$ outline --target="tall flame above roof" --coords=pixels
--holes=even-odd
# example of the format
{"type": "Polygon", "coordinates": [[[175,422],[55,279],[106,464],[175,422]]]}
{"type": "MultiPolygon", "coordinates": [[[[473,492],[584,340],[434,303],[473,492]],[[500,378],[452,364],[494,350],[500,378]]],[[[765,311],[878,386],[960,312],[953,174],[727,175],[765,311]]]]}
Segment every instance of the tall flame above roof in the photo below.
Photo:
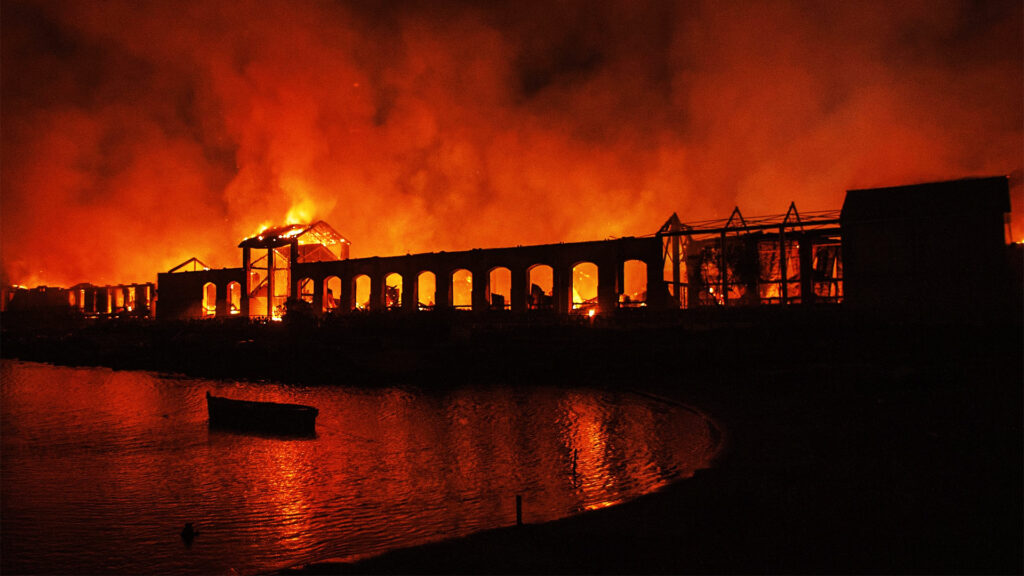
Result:
{"type": "Polygon", "coordinates": [[[297,239],[299,244],[342,244],[351,245],[349,241],[324,221],[320,220],[310,224],[293,224],[266,228],[254,236],[245,239],[237,246],[242,248],[246,247],[253,248],[268,248],[289,245],[293,239],[297,239]]]}
{"type": "Polygon", "coordinates": [[[295,224],[266,228],[255,236],[243,240],[238,246],[239,248],[274,249],[290,246],[294,243],[300,246],[298,260],[302,262],[307,262],[348,258],[350,242],[324,221],[320,220],[310,224],[295,224]],[[330,255],[324,253],[319,247],[323,247],[330,255]],[[317,246],[316,250],[310,249],[317,246]]]}

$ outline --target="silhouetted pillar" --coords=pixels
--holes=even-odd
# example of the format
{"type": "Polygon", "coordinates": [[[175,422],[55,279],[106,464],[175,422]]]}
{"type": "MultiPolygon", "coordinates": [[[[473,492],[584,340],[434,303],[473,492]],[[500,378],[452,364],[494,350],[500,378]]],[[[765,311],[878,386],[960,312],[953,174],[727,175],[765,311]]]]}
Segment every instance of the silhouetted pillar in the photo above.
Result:
{"type": "Polygon", "coordinates": [[[251,269],[250,271],[251,261],[251,249],[248,247],[243,247],[243,277],[240,288],[242,292],[240,296],[240,314],[245,317],[249,317],[250,313],[250,303],[249,299],[252,288],[250,287],[251,269]]]}
{"type": "Polygon", "coordinates": [[[296,266],[298,262],[299,251],[297,238],[293,238],[290,244],[288,277],[289,275],[289,291],[285,299],[294,298],[299,299],[301,295],[298,284],[300,280],[295,273],[296,266]]]}
{"type": "Polygon", "coordinates": [[[720,233],[719,252],[719,260],[718,262],[720,283],[719,288],[721,296],[725,305],[729,304],[729,293],[728,284],[730,280],[728,270],[726,255],[726,234],[724,231],[720,233]]]}
{"type": "MultiPolygon", "coordinates": [[[[649,260],[645,261],[646,271],[646,301],[647,307],[657,310],[661,310],[669,308],[669,296],[667,288],[663,278],[663,264],[660,258],[653,261],[649,260]]],[[[677,265],[674,276],[676,284],[674,290],[676,295],[682,287],[678,284],[679,280],[679,267],[677,265]]],[[[678,308],[678,303],[679,299],[677,295],[677,300],[676,305],[672,308],[678,308]]]]}
{"type": "Polygon", "coordinates": [[[338,305],[344,313],[348,313],[354,310],[355,306],[355,284],[354,277],[350,274],[345,274],[339,275],[340,283],[340,293],[338,296],[338,305]]]}
{"type": "MultiPolygon", "coordinates": [[[[681,237],[678,235],[673,235],[670,240],[671,248],[672,294],[675,298],[674,308],[680,308],[683,301],[681,297],[681,291],[683,288],[681,285],[681,260],[683,257],[681,247],[681,237]]],[[[648,268],[648,305],[651,306],[650,300],[651,296],[651,267],[649,263],[648,268]]],[[[664,274],[660,270],[656,277],[661,278],[664,274]]]]}
{"type": "Polygon", "coordinates": [[[268,320],[273,317],[273,313],[275,290],[275,256],[273,248],[267,249],[267,298],[266,315],[268,320]]]}
{"type": "Polygon", "coordinates": [[[411,302],[408,309],[414,311],[419,310],[420,294],[420,277],[418,271],[410,271],[409,288],[409,298],[411,302]]]}
{"type": "Polygon", "coordinates": [[[452,279],[450,271],[439,270],[435,270],[435,308],[440,309],[444,309],[451,308],[453,303],[452,284],[452,279]]]}
{"type": "Polygon", "coordinates": [[[749,235],[744,235],[742,239],[743,260],[740,265],[740,280],[746,287],[745,304],[750,305],[761,305],[759,283],[760,274],[759,251],[759,244],[755,236],[749,235]]]}
{"type": "Polygon", "coordinates": [[[554,311],[558,314],[568,314],[571,309],[572,272],[571,268],[567,270],[561,267],[552,266],[552,293],[554,304],[554,311]]]}
{"type": "Polygon", "coordinates": [[[490,307],[490,303],[488,299],[489,274],[482,269],[471,269],[472,276],[471,297],[471,308],[474,312],[487,311],[490,307]]]}
{"type": "Polygon", "coordinates": [[[805,236],[801,240],[799,244],[800,270],[801,302],[805,304],[813,304],[815,301],[815,296],[813,288],[814,279],[813,258],[813,242],[805,236]]]}
{"type": "Polygon", "coordinates": [[[370,296],[369,309],[372,311],[380,311],[385,309],[385,300],[384,296],[385,284],[384,279],[379,272],[370,276],[370,296]]]}
{"type": "Polygon", "coordinates": [[[779,226],[779,264],[781,281],[780,292],[781,304],[788,305],[788,279],[785,228],[785,224],[779,226]]]}
{"type": "Polygon", "coordinates": [[[513,312],[523,312],[527,310],[527,301],[529,277],[528,271],[524,268],[520,267],[512,267],[510,270],[510,280],[511,284],[510,289],[510,307],[513,312]]]}
{"type": "Polygon", "coordinates": [[[402,293],[402,309],[410,312],[418,310],[419,292],[418,282],[419,278],[415,272],[408,272],[402,276],[403,280],[402,293]]]}
{"type": "Polygon", "coordinates": [[[598,265],[598,288],[597,293],[599,314],[611,315],[615,313],[617,306],[619,287],[624,274],[624,262],[610,259],[601,261],[598,265]]]}
{"type": "Polygon", "coordinates": [[[323,306],[325,289],[324,291],[325,278],[321,277],[312,278],[314,283],[313,300],[312,305],[316,314],[322,314],[324,310],[323,306]]]}
{"type": "MultiPolygon", "coordinates": [[[[217,317],[225,317],[230,315],[230,307],[229,303],[227,285],[221,286],[215,284],[216,288],[215,315],[217,317]]],[[[124,302],[127,309],[127,295],[124,302]]]]}

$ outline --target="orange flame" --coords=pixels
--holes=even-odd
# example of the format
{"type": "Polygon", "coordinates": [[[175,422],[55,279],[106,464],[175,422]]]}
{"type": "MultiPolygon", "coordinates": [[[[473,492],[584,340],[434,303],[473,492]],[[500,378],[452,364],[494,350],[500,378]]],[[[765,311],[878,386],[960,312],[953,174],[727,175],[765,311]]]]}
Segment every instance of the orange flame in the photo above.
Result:
{"type": "Polygon", "coordinates": [[[794,199],[802,210],[837,209],[846,190],[981,175],[1017,173],[1012,180],[1013,230],[1024,230],[1024,198],[1020,180],[1024,67],[1021,50],[1006,50],[1023,36],[1020,3],[990,5],[983,16],[964,18],[962,3],[951,0],[907,4],[877,0],[838,4],[825,15],[813,6],[755,2],[636,3],[625,0],[567,6],[542,16],[501,5],[455,5],[433,12],[411,3],[301,3],[267,0],[258,12],[228,0],[182,3],[59,3],[28,1],[4,7],[2,225],[3,283],[66,285],[154,280],[155,274],[195,255],[216,267],[238,264],[237,238],[258,227],[325,220],[353,242],[357,257],[570,241],[652,233],[674,211],[687,221],[724,217],[738,203],[747,214],[777,214],[794,199]]]}

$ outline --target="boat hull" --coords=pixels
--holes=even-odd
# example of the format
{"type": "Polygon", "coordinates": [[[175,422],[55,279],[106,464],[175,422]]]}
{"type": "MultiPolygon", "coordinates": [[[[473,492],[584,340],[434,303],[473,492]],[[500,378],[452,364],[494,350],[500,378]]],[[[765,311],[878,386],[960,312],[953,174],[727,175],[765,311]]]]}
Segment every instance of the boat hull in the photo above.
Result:
{"type": "Polygon", "coordinates": [[[207,391],[208,418],[210,428],[298,436],[316,436],[315,423],[319,412],[316,408],[303,405],[239,400],[213,396],[207,391]]]}

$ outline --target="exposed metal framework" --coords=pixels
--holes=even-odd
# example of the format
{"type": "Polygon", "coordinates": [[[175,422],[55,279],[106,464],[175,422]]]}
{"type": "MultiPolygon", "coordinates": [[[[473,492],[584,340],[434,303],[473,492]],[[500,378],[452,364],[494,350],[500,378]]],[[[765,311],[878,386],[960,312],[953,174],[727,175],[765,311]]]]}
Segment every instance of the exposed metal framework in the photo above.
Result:
{"type": "MultiPolygon", "coordinates": [[[[802,218],[797,212],[795,203],[791,203],[789,211],[785,214],[756,217],[748,220],[743,218],[737,206],[729,219],[719,219],[684,223],[675,229],[671,229],[670,224],[672,217],[665,223],[656,235],[661,237],[672,236],[689,236],[703,234],[716,234],[726,231],[752,232],[756,231],[790,229],[799,227],[803,229],[833,228],[838,230],[840,211],[836,210],[811,212],[805,212],[802,218]],[[732,222],[738,215],[740,220],[738,224],[732,222]]],[[[678,216],[674,213],[675,221],[679,222],[678,216]]]]}
{"type": "Polygon", "coordinates": [[[666,282],[673,301],[683,308],[713,305],[746,305],[768,303],[788,304],[821,301],[840,301],[842,297],[841,235],[838,210],[799,214],[794,202],[784,214],[747,219],[736,206],[728,219],[705,221],[683,224],[674,213],[655,235],[662,239],[666,282]]]}
{"type": "Polygon", "coordinates": [[[246,296],[242,301],[241,314],[278,318],[283,315],[285,306],[290,294],[301,294],[297,276],[293,277],[292,270],[299,264],[336,261],[348,259],[350,242],[330,226],[321,220],[310,224],[297,224],[265,229],[255,236],[243,240],[238,246],[243,249],[243,267],[245,271],[246,296]],[[267,252],[253,259],[252,249],[267,252]]]}

